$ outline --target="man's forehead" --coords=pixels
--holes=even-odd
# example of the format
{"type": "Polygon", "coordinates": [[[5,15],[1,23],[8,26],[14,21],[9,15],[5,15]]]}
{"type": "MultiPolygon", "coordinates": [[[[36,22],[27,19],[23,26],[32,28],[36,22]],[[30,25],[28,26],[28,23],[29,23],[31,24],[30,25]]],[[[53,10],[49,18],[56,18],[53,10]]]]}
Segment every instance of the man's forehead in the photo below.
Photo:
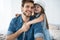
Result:
{"type": "Polygon", "coordinates": [[[30,2],[28,2],[23,5],[25,5],[34,6],[34,4],[30,2]]]}

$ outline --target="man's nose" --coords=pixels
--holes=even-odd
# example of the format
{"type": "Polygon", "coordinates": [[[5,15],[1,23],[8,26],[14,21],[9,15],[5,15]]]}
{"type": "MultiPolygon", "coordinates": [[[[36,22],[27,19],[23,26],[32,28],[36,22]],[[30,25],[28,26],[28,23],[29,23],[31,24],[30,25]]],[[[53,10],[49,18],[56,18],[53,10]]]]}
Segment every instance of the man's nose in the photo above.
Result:
{"type": "Polygon", "coordinates": [[[32,11],[31,7],[30,9],[29,7],[29,11],[32,11]]]}

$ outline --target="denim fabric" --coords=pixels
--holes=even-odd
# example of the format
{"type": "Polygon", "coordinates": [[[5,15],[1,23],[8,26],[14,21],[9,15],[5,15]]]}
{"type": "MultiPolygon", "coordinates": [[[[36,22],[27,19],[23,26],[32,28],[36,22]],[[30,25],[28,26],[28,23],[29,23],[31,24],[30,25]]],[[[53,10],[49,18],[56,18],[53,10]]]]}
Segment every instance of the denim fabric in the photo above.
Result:
{"type": "MultiPolygon", "coordinates": [[[[46,28],[46,14],[44,17],[44,21],[41,22],[41,24],[43,28],[44,40],[52,40],[50,36],[49,30],[46,28]]],[[[36,12],[34,18],[38,18],[41,14],[37,13],[36,12]]]]}
{"type": "Polygon", "coordinates": [[[52,40],[50,36],[50,35],[49,31],[46,26],[46,15],[44,16],[44,20],[45,21],[41,22],[41,24],[43,27],[44,36],[44,40],[52,40]]]}
{"type": "MultiPolygon", "coordinates": [[[[42,37],[44,36],[43,33],[43,28],[41,24],[41,22],[38,23],[30,25],[30,29],[26,32],[24,33],[26,34],[22,33],[17,37],[17,40],[23,40],[23,36],[24,38],[24,40],[35,40],[35,38],[40,37],[44,38],[42,37]],[[24,36],[25,34],[25,38],[24,36]]],[[[11,22],[10,23],[9,30],[8,28],[8,33],[7,34],[9,35],[16,32],[17,31],[22,27],[23,23],[22,17],[20,16],[16,18],[13,18],[11,22]]],[[[33,19],[32,16],[31,19],[33,19]]]]}

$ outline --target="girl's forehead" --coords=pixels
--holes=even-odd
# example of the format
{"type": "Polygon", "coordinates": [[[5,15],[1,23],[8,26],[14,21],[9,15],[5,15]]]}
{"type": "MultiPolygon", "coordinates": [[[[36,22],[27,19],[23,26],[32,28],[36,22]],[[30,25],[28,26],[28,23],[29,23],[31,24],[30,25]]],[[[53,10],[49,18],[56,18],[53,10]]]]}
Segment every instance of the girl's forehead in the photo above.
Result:
{"type": "Polygon", "coordinates": [[[34,6],[41,6],[38,4],[34,4],[34,6]]]}
{"type": "Polygon", "coordinates": [[[40,5],[36,5],[33,7],[42,7],[40,5]]]}

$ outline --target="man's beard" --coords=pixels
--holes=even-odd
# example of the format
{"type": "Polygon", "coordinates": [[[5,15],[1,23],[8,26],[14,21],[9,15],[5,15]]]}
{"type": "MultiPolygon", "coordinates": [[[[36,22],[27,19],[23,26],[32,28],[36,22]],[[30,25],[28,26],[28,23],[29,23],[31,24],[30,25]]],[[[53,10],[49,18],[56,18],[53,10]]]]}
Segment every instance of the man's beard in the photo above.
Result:
{"type": "Polygon", "coordinates": [[[29,16],[24,13],[23,13],[26,17],[31,17],[29,16]]]}

